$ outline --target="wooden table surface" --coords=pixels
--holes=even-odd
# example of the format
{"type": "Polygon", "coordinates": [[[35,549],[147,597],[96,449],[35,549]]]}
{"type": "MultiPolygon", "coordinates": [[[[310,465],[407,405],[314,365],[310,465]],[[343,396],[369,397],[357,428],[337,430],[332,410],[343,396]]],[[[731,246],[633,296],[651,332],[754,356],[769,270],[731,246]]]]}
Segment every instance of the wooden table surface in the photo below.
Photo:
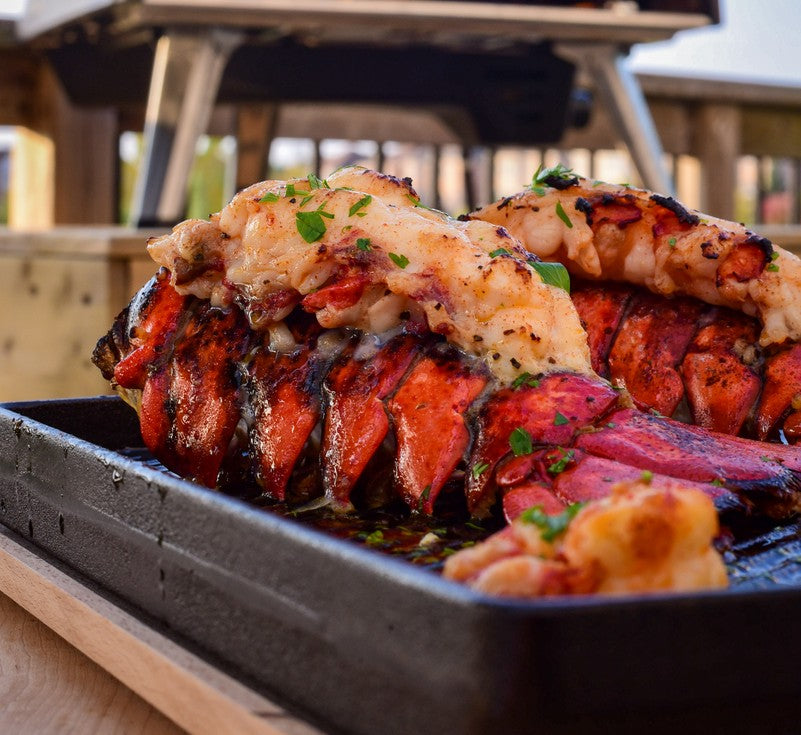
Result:
{"type": "Polygon", "coordinates": [[[293,716],[277,704],[239,682],[123,608],[88,581],[81,578],[0,525],[0,734],[120,733],[126,735],[171,735],[186,732],[201,735],[232,733],[239,735],[324,735],[320,730],[293,716]]]}
{"type": "Polygon", "coordinates": [[[95,733],[129,735],[178,735],[185,732],[162,714],[6,596],[0,593],[0,702],[0,732],[43,735],[70,733],[95,733]]]}

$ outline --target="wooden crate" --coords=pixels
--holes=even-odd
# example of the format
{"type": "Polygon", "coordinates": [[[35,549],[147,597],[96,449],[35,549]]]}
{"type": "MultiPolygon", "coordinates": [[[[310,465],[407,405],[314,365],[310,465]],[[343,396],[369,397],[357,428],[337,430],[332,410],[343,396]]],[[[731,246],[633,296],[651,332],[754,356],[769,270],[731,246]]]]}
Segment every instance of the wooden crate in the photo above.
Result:
{"type": "Polygon", "coordinates": [[[146,239],[155,232],[117,227],[81,227],[63,226],[40,232],[21,232],[0,228],[0,386],[0,401],[95,395],[108,392],[108,386],[89,359],[97,339],[107,331],[113,319],[136,291],[157,269],[145,250],[146,239]]]}

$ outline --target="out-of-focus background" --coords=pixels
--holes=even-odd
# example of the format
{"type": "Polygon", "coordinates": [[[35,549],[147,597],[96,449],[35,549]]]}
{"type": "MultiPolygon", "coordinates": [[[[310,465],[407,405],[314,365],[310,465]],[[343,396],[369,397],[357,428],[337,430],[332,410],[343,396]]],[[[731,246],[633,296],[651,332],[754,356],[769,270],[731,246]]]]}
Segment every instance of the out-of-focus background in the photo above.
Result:
{"type": "Polygon", "coordinates": [[[577,2],[472,2],[465,0],[59,0],[0,1],[0,401],[95,394],[108,389],[88,360],[93,344],[153,268],[144,251],[145,238],[188,216],[203,217],[221,208],[236,190],[259,179],[327,173],[351,161],[412,178],[424,202],[456,214],[526,186],[537,167],[561,162],[592,178],[643,185],[676,195],[687,205],[746,223],[790,249],[801,247],[801,60],[797,37],[801,7],[795,0],[625,0],[577,2]]]}

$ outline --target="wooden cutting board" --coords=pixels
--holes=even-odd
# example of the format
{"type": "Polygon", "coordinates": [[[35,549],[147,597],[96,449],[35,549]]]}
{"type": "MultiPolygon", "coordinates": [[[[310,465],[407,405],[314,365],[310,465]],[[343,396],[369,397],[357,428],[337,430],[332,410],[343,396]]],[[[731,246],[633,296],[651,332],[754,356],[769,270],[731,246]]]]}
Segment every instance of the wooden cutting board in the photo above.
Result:
{"type": "MultiPolygon", "coordinates": [[[[111,602],[90,586],[72,576],[0,525],[0,591],[182,728],[191,733],[215,735],[228,732],[240,735],[323,735],[320,731],[299,720],[274,703],[214,667],[111,602]]],[[[169,732],[171,728],[163,726],[150,731],[169,732]]],[[[120,731],[129,731],[121,724],[120,731]]]]}

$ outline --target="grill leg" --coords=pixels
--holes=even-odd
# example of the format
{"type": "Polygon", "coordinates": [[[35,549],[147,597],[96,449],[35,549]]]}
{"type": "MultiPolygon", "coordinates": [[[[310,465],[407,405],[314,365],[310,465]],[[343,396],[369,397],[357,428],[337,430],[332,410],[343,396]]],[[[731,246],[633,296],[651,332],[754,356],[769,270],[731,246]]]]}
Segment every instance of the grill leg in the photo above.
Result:
{"type": "Polygon", "coordinates": [[[231,53],[241,40],[241,34],[228,31],[213,30],[202,34],[168,31],[157,43],[146,113],[144,134],[145,150],[135,189],[130,222],[136,226],[170,225],[184,217],[187,182],[198,137],[206,130],[224,68],[231,53]]]}
{"type": "Polygon", "coordinates": [[[619,46],[612,44],[597,44],[587,43],[580,46],[560,44],[556,50],[559,54],[575,63],[592,78],[598,95],[603,101],[612,119],[627,146],[645,187],[666,194],[674,194],[674,186],[663,160],[663,152],[660,140],[642,91],[635,77],[625,65],[625,54],[619,46]]]}

